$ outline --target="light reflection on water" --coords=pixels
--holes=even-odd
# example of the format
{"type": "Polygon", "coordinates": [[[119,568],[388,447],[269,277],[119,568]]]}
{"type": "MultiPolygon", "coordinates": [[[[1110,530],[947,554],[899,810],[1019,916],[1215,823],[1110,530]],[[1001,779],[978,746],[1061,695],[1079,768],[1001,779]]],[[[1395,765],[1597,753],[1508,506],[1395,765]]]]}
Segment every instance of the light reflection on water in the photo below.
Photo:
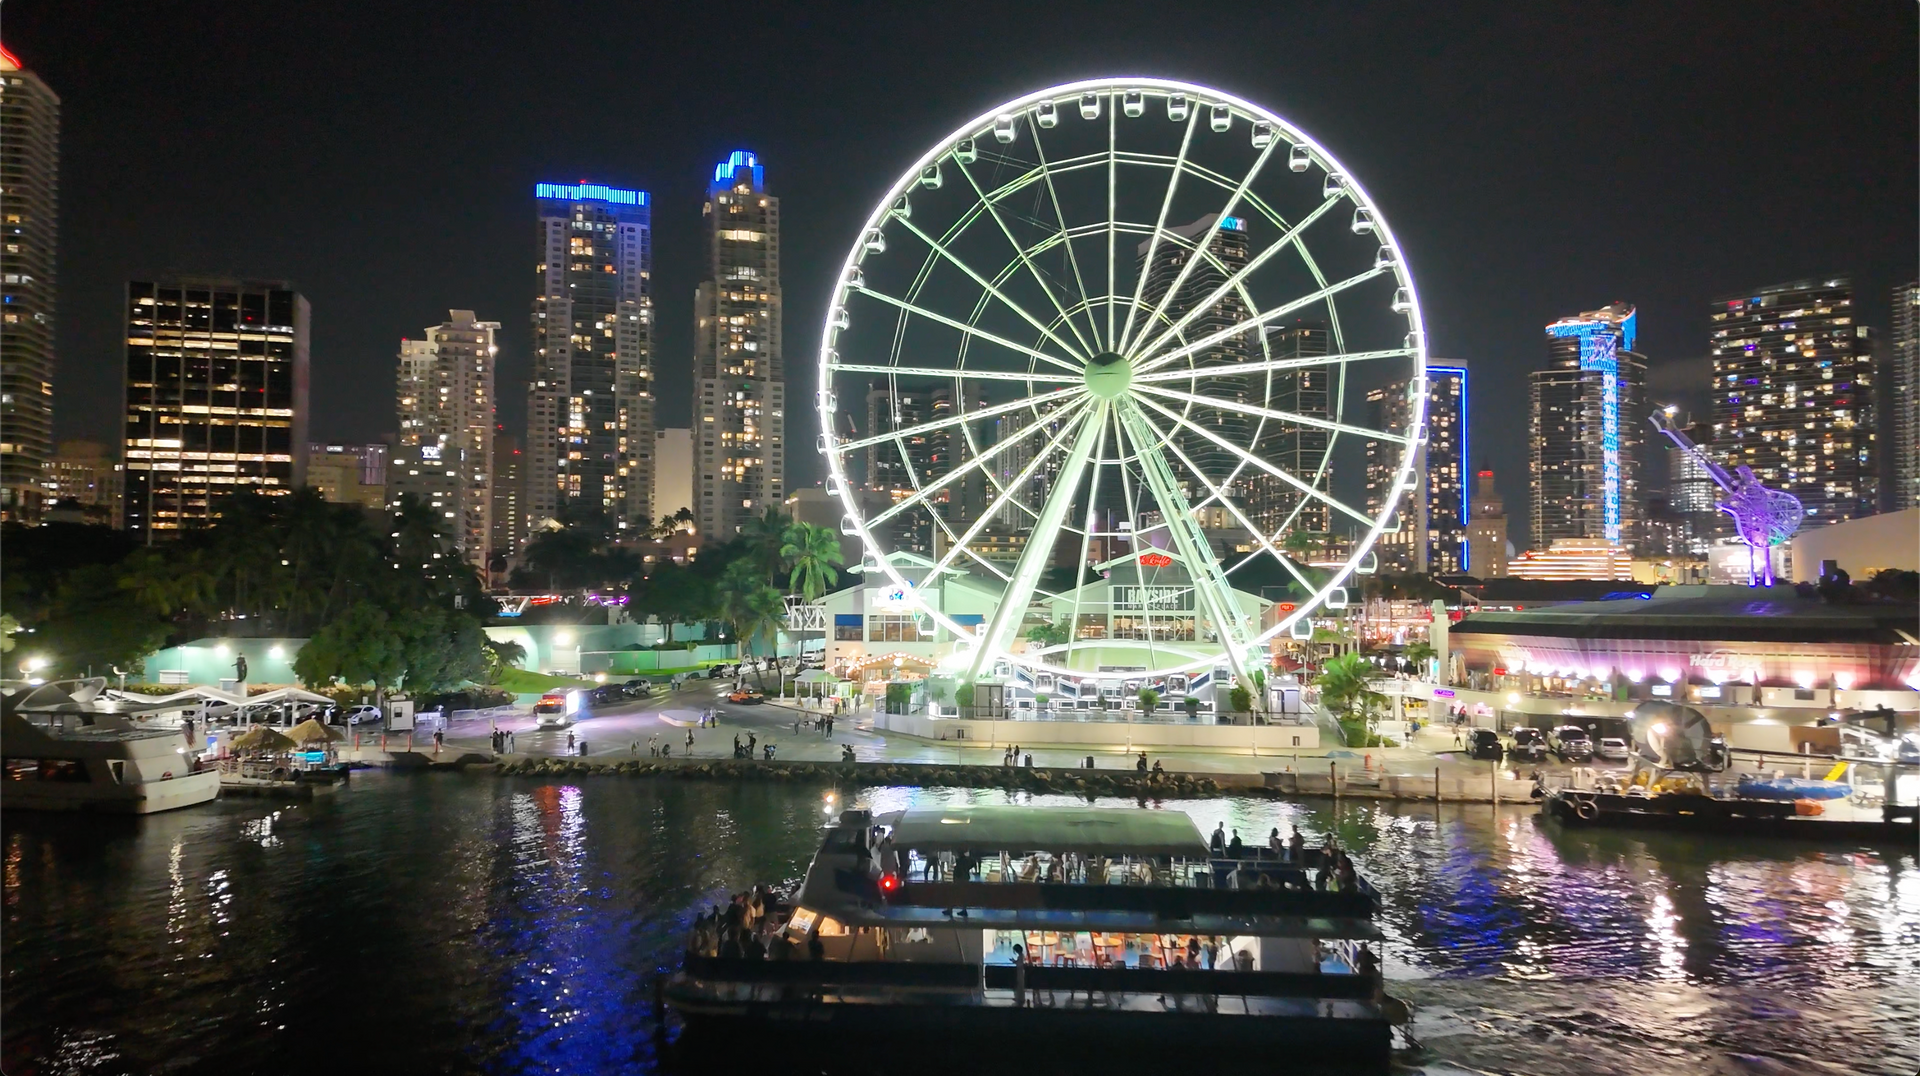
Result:
{"type": "MultiPolygon", "coordinates": [[[[0,1069],[66,1073],[224,1072],[434,1071],[501,1073],[623,1073],[652,1071],[650,981],[673,964],[684,928],[707,903],[753,882],[794,878],[804,867],[824,813],[818,788],[605,779],[564,785],[482,778],[363,775],[331,802],[276,810],[241,801],[135,821],[8,814],[0,844],[5,922],[0,934],[0,1069]]],[[[1536,823],[1527,808],[1342,806],[1225,799],[1174,803],[1207,832],[1221,822],[1251,845],[1298,825],[1312,844],[1333,830],[1384,894],[1385,966],[1395,992],[1414,1003],[1417,1034],[1435,1053],[1428,1072],[1591,1074],[1912,1073],[1920,1046],[1920,876],[1913,854],[1609,833],[1570,836],[1536,823]]],[[[1085,802],[983,791],[879,788],[851,796],[882,811],[919,804],[1085,802]]]]}

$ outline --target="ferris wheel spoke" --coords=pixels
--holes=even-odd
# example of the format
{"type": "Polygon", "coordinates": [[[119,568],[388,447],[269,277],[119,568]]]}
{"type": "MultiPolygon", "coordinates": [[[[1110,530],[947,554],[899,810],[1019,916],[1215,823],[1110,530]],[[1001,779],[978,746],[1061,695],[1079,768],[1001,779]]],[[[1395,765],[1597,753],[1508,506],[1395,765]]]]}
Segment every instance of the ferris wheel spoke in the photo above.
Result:
{"type": "Polygon", "coordinates": [[[1251,637],[1244,616],[1185,497],[1181,494],[1175,476],[1151,434],[1140,427],[1143,417],[1137,407],[1120,404],[1120,417],[1134,446],[1142,478],[1169,527],[1169,532],[1191,579],[1198,599],[1196,612],[1204,611],[1212,622],[1235,678],[1247,683],[1245,652],[1251,637]]]}
{"type": "Polygon", "coordinates": [[[1083,385],[1049,391],[1023,399],[957,414],[941,419],[856,440],[835,443],[833,447],[842,453],[903,438],[936,431],[971,421],[992,417],[1021,409],[1068,401],[1087,393],[1083,385]]]}
{"type": "Polygon", "coordinates": [[[1166,223],[1177,188],[1184,169],[1193,134],[1199,118],[1199,108],[1190,111],[1187,125],[1178,154],[1174,162],[1157,220],[1148,242],[1148,248],[1124,322],[1119,345],[1116,349],[1124,354],[1132,337],[1135,317],[1141,304],[1148,271],[1153,264],[1160,239],[1166,228],[1166,223]]]}
{"type": "Polygon", "coordinates": [[[1096,518],[1096,510],[1101,472],[1100,461],[1104,455],[1107,433],[1106,424],[1103,418],[1093,451],[1094,466],[1090,477],[1087,498],[1087,510],[1082,542],[1074,582],[1074,601],[1068,627],[1068,646],[1070,652],[1078,631],[1081,603],[1084,590],[1082,576],[1090,555],[1092,533],[1096,518]]]}
{"type": "MultiPolygon", "coordinates": [[[[1229,197],[1222,210],[1214,217],[1216,224],[1220,219],[1233,215],[1249,186],[1258,175],[1276,148],[1283,140],[1275,137],[1263,150],[1229,197]]],[[[1202,260],[1198,257],[1187,258],[1172,284],[1156,303],[1145,324],[1150,326],[1165,318],[1165,312],[1168,304],[1174,301],[1191,273],[1202,260]]],[[[1211,243],[1211,234],[1204,240],[1196,243],[1196,250],[1204,250],[1211,243]]]]}
{"type": "Polygon", "coordinates": [[[1077,372],[1078,368],[1063,360],[939,313],[864,286],[856,286],[849,289],[874,298],[905,311],[948,326],[964,333],[998,345],[1009,350],[1028,355],[1064,369],[1077,372]]]}
{"type": "Polygon", "coordinates": [[[1109,123],[1108,170],[1107,285],[1106,289],[1107,327],[1106,340],[1110,349],[1114,347],[1115,333],[1115,304],[1116,239],[1117,195],[1116,173],[1117,167],[1117,113],[1114,96],[1110,95],[1106,107],[1109,123]]]}
{"type": "Polygon", "coordinates": [[[1088,323],[1089,330],[1098,342],[1099,326],[1093,315],[1091,297],[1085,285],[1075,249],[1070,238],[1066,238],[1069,231],[1060,202],[1054,179],[1053,169],[1049,166],[1038,134],[1039,128],[1037,123],[1030,125],[1029,134],[1033,142],[1037,158],[1066,250],[1068,259],[1088,323]]]}
{"type": "Polygon", "coordinates": [[[1300,571],[1298,566],[1279,549],[1261,527],[1254,523],[1223,489],[1213,483],[1202,469],[1189,458],[1172,435],[1160,429],[1143,410],[1139,415],[1140,420],[1149,428],[1164,446],[1176,456],[1181,462],[1235,518],[1246,531],[1258,540],[1262,549],[1270,554],[1310,592],[1315,588],[1309,579],[1300,571]]]}
{"type": "Polygon", "coordinates": [[[899,224],[919,238],[938,254],[959,269],[978,284],[988,293],[1038,330],[1069,356],[1084,361],[1088,356],[1069,344],[1023,307],[1007,296],[987,279],[955,255],[943,244],[905,218],[896,218],[899,224]]]}
{"type": "MultiPolygon", "coordinates": [[[[877,526],[922,503],[957,479],[987,466],[994,458],[1044,432],[1044,427],[1037,423],[1011,436],[1002,439],[983,452],[975,454],[965,463],[949,471],[937,480],[922,487],[909,496],[890,506],[867,522],[870,527],[877,526]]],[[[1091,397],[1081,396],[1046,417],[1051,421],[1058,420],[1086,406],[1091,397]]]]}
{"type": "Polygon", "coordinates": [[[1064,424],[1041,448],[1021,471],[979,516],[962,536],[956,538],[953,545],[933,567],[934,574],[942,573],[958,554],[964,550],[1009,503],[1013,502],[1017,494],[1056,453],[1062,451],[1065,440],[1085,422],[1089,412],[1082,411],[1064,424]]]}
{"type": "Polygon", "coordinates": [[[1280,359],[1178,370],[1164,370],[1134,376],[1134,384],[1154,384],[1213,377],[1237,377],[1296,369],[1412,356],[1417,352],[1409,347],[1371,351],[1339,353],[1327,355],[1280,359]]]}
{"type": "Polygon", "coordinates": [[[989,380],[1045,383],[1052,384],[1082,384],[1085,377],[1067,374],[980,370],[960,367],[945,369],[865,364],[846,364],[834,362],[829,365],[829,370],[836,373],[858,373],[932,378],[936,379],[989,380]]]}
{"type": "Polygon", "coordinates": [[[1204,350],[1236,335],[1264,325],[1306,307],[1313,305],[1378,276],[1387,271],[1385,267],[1368,270],[1267,311],[1169,351],[1136,357],[1135,376],[1152,371],[1180,358],[1204,350]]]}
{"type": "Polygon", "coordinates": [[[1085,473],[1094,441],[1110,407],[1109,401],[1102,400],[1097,403],[1090,419],[1080,423],[1078,433],[1061,467],[1060,473],[1017,561],[1001,603],[996,607],[983,634],[978,637],[968,672],[970,678],[977,677],[993,656],[1004,651],[1008,629],[1022,622],[1040,576],[1052,558],[1052,536],[1056,535],[1085,473]]]}
{"type": "Polygon", "coordinates": [[[1271,258],[1284,250],[1291,248],[1305,229],[1325,215],[1334,205],[1342,203],[1340,199],[1327,199],[1279,238],[1265,248],[1244,266],[1233,273],[1207,296],[1151,341],[1140,348],[1143,353],[1149,354],[1176,336],[1188,325],[1216,307],[1220,300],[1230,293],[1271,258]]]}
{"type": "Polygon", "coordinates": [[[1304,494],[1371,527],[1376,523],[1372,518],[1247,450],[1228,441],[1214,432],[1143,396],[1135,396],[1135,400],[1166,416],[1177,426],[1192,432],[1238,456],[1246,462],[1292,486],[1304,494]]]}
{"type": "Polygon", "coordinates": [[[1316,416],[1270,409],[1223,398],[1211,398],[1156,386],[1143,386],[1139,391],[1175,400],[1287,423],[1310,426],[1403,445],[1410,444],[1411,436],[1354,426],[1316,416]]]}
{"type": "Polygon", "coordinates": [[[1030,257],[1025,247],[1014,234],[996,205],[963,162],[952,156],[957,168],[966,178],[977,196],[1013,248],[1017,257],[1058,312],[1061,320],[1081,346],[1080,353],[1086,355],[1096,354],[1098,349],[1086,340],[1043,274],[1030,257]]]}

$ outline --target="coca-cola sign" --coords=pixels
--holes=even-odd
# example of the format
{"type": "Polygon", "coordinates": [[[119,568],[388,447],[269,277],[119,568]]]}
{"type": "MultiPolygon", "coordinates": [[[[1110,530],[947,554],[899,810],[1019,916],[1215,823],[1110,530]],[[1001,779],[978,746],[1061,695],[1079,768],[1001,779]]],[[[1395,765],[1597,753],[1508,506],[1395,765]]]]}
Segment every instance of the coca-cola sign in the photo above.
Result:
{"type": "Polygon", "coordinates": [[[1138,557],[1138,561],[1141,565],[1156,568],[1172,566],[1173,560],[1169,555],[1162,553],[1144,553],[1138,557]]]}

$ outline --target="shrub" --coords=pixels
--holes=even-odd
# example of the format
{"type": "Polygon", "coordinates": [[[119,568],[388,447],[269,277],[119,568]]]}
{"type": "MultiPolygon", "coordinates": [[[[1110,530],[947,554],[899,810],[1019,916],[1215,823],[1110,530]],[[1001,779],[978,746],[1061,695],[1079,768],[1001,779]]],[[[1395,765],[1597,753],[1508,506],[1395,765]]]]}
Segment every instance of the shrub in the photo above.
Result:
{"type": "Polygon", "coordinates": [[[1252,706],[1252,695],[1244,685],[1235,684],[1229,692],[1229,704],[1232,710],[1237,713],[1251,712],[1252,706]]]}
{"type": "Polygon", "coordinates": [[[956,687],[954,694],[955,704],[964,711],[974,706],[975,688],[972,682],[963,682],[956,687]]]}

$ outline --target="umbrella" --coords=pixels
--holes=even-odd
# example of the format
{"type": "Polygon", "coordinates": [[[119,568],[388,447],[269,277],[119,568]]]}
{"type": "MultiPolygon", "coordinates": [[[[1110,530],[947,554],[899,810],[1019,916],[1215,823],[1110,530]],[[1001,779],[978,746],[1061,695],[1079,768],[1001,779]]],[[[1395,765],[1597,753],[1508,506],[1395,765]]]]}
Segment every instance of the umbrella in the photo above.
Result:
{"type": "Polygon", "coordinates": [[[808,684],[819,683],[837,683],[841,679],[822,669],[814,669],[806,672],[795,678],[795,682],[808,684]]]}
{"type": "Polygon", "coordinates": [[[324,743],[337,742],[345,738],[339,731],[323,724],[314,718],[309,718],[295,726],[286,733],[287,737],[296,744],[324,743]]]}
{"type": "Polygon", "coordinates": [[[255,726],[231,740],[232,749],[239,751],[268,750],[275,751],[286,751],[296,746],[295,741],[272,729],[261,726],[255,726]]]}

